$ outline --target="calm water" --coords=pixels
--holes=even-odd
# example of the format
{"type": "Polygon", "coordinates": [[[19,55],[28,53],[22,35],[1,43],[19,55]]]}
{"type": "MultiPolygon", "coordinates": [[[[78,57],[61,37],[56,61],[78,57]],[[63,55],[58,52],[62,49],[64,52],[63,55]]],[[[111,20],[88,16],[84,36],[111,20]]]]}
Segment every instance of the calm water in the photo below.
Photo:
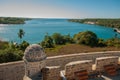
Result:
{"type": "MultiPolygon", "coordinates": [[[[68,34],[69,32],[71,36],[72,36],[77,33],[83,31],[89,30],[95,32],[99,38],[107,39],[112,38],[115,36],[115,33],[112,28],[103,27],[95,25],[82,24],[69,22],[65,19],[36,19],[32,20],[26,21],[26,24],[18,25],[11,25],[3,26],[5,25],[0,25],[0,39],[8,41],[13,41],[18,42],[20,41],[17,34],[19,30],[19,29],[23,29],[25,32],[25,37],[24,35],[23,40],[25,40],[31,43],[37,43],[43,40],[45,34],[48,33],[50,35],[56,32],[63,34],[68,34]]],[[[120,34],[117,35],[120,37],[120,34]]]]}

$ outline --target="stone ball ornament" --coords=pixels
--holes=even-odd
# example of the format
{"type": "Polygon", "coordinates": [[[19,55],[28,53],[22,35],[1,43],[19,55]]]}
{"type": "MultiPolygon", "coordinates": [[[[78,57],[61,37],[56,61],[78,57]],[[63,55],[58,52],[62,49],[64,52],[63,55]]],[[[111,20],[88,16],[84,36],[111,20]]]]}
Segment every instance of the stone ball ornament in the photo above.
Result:
{"type": "Polygon", "coordinates": [[[24,57],[22,58],[26,61],[31,62],[41,61],[46,59],[46,54],[45,54],[43,49],[40,45],[36,44],[31,44],[33,45],[28,46],[25,51],[24,53],[24,57]]]}

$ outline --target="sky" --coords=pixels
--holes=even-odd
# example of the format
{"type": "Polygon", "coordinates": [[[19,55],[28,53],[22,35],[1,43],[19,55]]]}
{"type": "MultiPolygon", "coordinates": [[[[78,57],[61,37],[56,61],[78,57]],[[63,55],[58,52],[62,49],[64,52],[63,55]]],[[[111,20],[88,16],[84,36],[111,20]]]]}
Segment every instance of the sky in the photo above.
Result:
{"type": "Polygon", "coordinates": [[[0,16],[5,17],[22,17],[39,18],[120,18],[120,0],[0,0],[0,16]]]}

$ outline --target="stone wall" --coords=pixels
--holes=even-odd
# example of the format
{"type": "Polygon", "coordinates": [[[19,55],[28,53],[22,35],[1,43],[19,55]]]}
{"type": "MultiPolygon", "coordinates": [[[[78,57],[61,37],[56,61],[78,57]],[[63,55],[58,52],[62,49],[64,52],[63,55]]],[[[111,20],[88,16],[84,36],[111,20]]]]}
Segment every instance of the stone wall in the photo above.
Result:
{"type": "Polygon", "coordinates": [[[105,65],[114,64],[116,67],[118,63],[118,58],[120,57],[116,56],[112,56],[110,57],[106,57],[96,58],[96,64],[95,62],[96,66],[96,70],[99,71],[104,71],[104,67],[105,65]]]}
{"type": "Polygon", "coordinates": [[[60,80],[60,66],[50,66],[52,67],[47,67],[42,70],[43,74],[43,79],[46,80],[60,80]]]}
{"type": "Polygon", "coordinates": [[[88,73],[92,72],[92,64],[93,64],[92,60],[84,60],[82,61],[77,61],[71,62],[67,64],[66,63],[65,70],[65,76],[66,76],[68,80],[72,80],[74,77],[74,72],[83,70],[87,70],[88,73]]]}
{"type": "Polygon", "coordinates": [[[0,80],[23,80],[24,72],[25,74],[24,62],[22,61],[16,61],[18,62],[13,62],[0,64],[0,80]]]}
{"type": "Polygon", "coordinates": [[[42,68],[46,67],[45,61],[42,61],[38,62],[27,62],[26,65],[26,75],[30,77],[34,76],[34,74],[36,74],[40,72],[42,68]]]}
{"type": "MultiPolygon", "coordinates": [[[[120,51],[113,51],[109,52],[99,52],[83,53],[75,54],[65,55],[52,57],[48,57],[46,61],[46,65],[49,66],[60,66],[61,71],[62,70],[65,69],[65,65],[69,63],[70,62],[74,61],[87,60],[93,60],[93,64],[95,63],[95,59],[101,57],[117,56],[119,56],[120,58],[120,51]]],[[[25,73],[24,62],[22,61],[16,61],[18,62],[13,62],[0,64],[0,80],[22,80],[25,73]]]]}
{"type": "Polygon", "coordinates": [[[73,54],[67,55],[58,56],[52,57],[48,57],[46,61],[46,65],[49,66],[61,66],[61,70],[64,70],[65,67],[64,66],[68,63],[73,61],[84,60],[93,60],[93,65],[95,62],[96,58],[103,57],[115,56],[119,56],[120,58],[120,51],[109,51],[105,52],[98,52],[84,53],[73,54]]]}

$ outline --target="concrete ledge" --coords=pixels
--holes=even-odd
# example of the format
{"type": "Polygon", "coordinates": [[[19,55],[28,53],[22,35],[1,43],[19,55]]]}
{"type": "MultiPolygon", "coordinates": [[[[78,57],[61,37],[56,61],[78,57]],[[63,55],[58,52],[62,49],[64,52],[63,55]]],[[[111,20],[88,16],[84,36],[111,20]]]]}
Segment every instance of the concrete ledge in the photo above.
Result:
{"type": "Polygon", "coordinates": [[[72,54],[62,55],[57,56],[47,57],[47,59],[51,59],[58,58],[65,57],[78,56],[82,55],[95,54],[102,54],[106,53],[104,54],[115,53],[120,53],[120,51],[104,51],[102,52],[94,52],[82,53],[76,53],[72,54]]]}
{"type": "Polygon", "coordinates": [[[71,62],[67,64],[66,65],[66,66],[70,66],[75,65],[73,66],[80,64],[78,65],[84,64],[86,64],[93,61],[91,60],[85,60],[81,61],[77,61],[71,62]]]}
{"type": "Polygon", "coordinates": [[[24,61],[14,61],[14,62],[2,63],[1,62],[0,66],[12,65],[17,64],[21,64],[19,63],[24,64],[24,61]]]}
{"type": "Polygon", "coordinates": [[[113,58],[117,59],[116,58],[118,59],[120,57],[116,56],[110,56],[108,57],[102,57],[96,58],[96,60],[100,60],[111,59],[115,59],[113,58]]]}

